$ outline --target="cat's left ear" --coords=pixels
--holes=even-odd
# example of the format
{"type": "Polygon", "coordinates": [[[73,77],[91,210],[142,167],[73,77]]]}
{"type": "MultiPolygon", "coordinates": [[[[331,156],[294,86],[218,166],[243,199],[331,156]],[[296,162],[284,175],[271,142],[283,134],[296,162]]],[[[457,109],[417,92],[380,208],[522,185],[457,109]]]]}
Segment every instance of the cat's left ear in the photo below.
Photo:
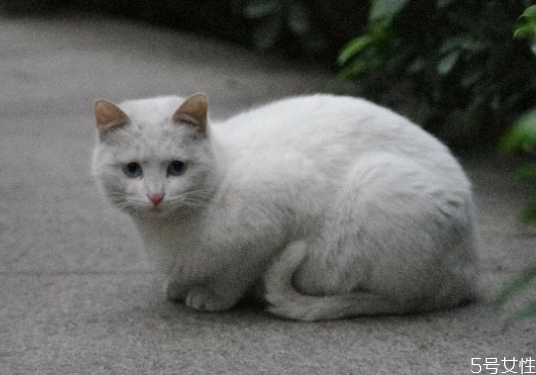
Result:
{"type": "Polygon", "coordinates": [[[194,126],[200,135],[206,136],[207,130],[207,115],[208,103],[207,96],[202,93],[197,93],[187,98],[185,101],[172,116],[172,120],[176,123],[185,123],[194,126]]]}

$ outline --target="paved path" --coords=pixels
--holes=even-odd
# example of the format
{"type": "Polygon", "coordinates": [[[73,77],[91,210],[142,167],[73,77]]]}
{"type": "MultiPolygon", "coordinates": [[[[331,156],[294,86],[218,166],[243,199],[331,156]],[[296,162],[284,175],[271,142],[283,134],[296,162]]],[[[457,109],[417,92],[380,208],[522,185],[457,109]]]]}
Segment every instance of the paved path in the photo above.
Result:
{"type": "MultiPolygon", "coordinates": [[[[494,309],[488,302],[500,285],[525,265],[535,261],[536,232],[519,224],[517,216],[532,188],[508,178],[516,162],[483,155],[466,155],[461,158],[474,181],[482,235],[482,302],[461,309],[417,316],[364,318],[309,324],[281,320],[248,306],[222,314],[199,313],[165,301],[161,288],[161,278],[147,264],[130,221],[102,201],[89,175],[89,160],[95,135],[91,107],[97,96],[115,100],[153,95],[205,91],[211,99],[213,114],[222,118],[247,105],[286,95],[321,90],[328,75],[271,58],[260,57],[235,47],[189,35],[122,22],[101,20],[16,21],[0,19],[0,374],[310,374],[471,374],[471,357],[490,358],[536,358],[536,320],[524,321],[503,333],[501,329],[505,312],[494,309]]],[[[524,301],[516,300],[508,309],[517,307],[524,301]]],[[[497,372],[506,371],[503,362],[497,372]]]]}

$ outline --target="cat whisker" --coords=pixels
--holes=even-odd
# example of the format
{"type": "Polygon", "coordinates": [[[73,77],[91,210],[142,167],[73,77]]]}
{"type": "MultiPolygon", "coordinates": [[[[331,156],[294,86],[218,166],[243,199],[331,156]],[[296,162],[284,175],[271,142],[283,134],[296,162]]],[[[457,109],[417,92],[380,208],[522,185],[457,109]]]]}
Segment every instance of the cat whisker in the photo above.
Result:
{"type": "Polygon", "coordinates": [[[206,205],[208,200],[211,198],[211,194],[203,192],[196,191],[191,193],[182,194],[178,196],[168,200],[167,203],[177,208],[181,206],[186,206],[192,208],[197,208],[202,207],[206,205]]]}

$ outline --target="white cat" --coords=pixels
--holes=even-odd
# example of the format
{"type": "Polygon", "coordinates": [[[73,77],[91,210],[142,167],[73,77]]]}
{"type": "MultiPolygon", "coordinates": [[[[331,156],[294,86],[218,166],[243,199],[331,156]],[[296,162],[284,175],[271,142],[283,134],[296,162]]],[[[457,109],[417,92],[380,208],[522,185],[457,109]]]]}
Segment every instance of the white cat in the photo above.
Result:
{"type": "Polygon", "coordinates": [[[229,309],[250,291],[262,289],[271,312],[282,317],[307,321],[375,314],[397,314],[453,307],[473,298],[476,269],[473,204],[470,184],[460,166],[444,145],[408,120],[386,109],[361,99],[323,95],[288,98],[238,115],[221,123],[207,122],[207,96],[196,94],[188,98],[164,97],[127,101],[117,106],[102,99],[94,103],[98,137],[93,160],[93,171],[109,200],[132,217],[150,257],[167,277],[167,298],[182,301],[194,309],[216,311],[229,309]]]}

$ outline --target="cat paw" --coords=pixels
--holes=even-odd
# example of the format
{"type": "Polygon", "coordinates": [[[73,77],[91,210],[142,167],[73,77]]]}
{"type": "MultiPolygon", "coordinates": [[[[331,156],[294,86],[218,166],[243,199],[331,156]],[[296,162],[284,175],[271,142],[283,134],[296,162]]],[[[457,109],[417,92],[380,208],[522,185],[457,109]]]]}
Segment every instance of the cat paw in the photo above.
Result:
{"type": "Polygon", "coordinates": [[[213,292],[206,289],[201,288],[197,288],[191,290],[186,297],[185,302],[186,306],[197,310],[204,311],[221,311],[226,310],[232,307],[235,302],[226,300],[213,292]]]}
{"type": "Polygon", "coordinates": [[[180,301],[184,299],[184,288],[182,288],[178,285],[173,283],[167,283],[164,290],[166,297],[167,301],[180,301]]]}

